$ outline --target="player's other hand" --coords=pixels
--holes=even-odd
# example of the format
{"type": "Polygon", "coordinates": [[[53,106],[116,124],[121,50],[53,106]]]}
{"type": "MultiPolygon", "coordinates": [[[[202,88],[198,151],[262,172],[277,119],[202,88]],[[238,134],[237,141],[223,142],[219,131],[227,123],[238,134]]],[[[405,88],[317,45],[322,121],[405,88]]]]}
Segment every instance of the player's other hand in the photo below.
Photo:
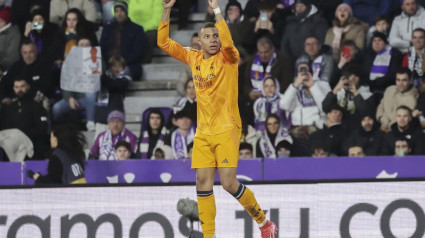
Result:
{"type": "Polygon", "coordinates": [[[218,0],[208,0],[209,6],[214,9],[219,7],[218,2],[218,0]]]}
{"type": "Polygon", "coordinates": [[[165,9],[172,8],[176,1],[177,0],[164,0],[162,1],[163,3],[163,8],[165,9]]]}

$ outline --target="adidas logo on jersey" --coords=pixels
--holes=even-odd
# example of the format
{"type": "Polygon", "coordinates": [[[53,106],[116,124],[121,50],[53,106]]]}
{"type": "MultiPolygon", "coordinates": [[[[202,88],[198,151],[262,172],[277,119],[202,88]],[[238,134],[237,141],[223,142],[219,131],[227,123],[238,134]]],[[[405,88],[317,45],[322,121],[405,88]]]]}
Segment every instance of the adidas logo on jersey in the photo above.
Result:
{"type": "Polygon", "coordinates": [[[221,163],[224,163],[222,164],[226,163],[227,165],[228,161],[226,157],[221,163]]]}

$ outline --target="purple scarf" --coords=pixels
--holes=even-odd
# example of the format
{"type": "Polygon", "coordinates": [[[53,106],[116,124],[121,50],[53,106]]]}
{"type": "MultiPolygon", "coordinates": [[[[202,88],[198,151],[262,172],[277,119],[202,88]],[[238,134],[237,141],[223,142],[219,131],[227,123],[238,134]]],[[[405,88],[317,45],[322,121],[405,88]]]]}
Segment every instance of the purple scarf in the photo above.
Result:
{"type": "Polygon", "coordinates": [[[187,158],[187,145],[191,143],[193,141],[195,133],[195,128],[193,125],[189,130],[185,138],[181,133],[179,129],[176,129],[172,134],[171,139],[171,143],[175,159],[183,159],[187,158]]]}
{"type": "MultiPolygon", "coordinates": [[[[142,137],[141,142],[139,146],[141,154],[141,158],[144,159],[150,159],[148,158],[149,142],[149,134],[147,130],[146,130],[142,133],[142,137]]],[[[155,147],[156,148],[160,147],[164,145],[165,137],[167,130],[165,126],[161,129],[160,134],[160,135],[156,144],[155,147]]],[[[155,150],[156,149],[152,150],[155,151],[155,150]]]]}
{"type": "Polygon", "coordinates": [[[309,89],[304,87],[305,86],[301,86],[297,93],[297,98],[298,96],[299,101],[302,105],[303,107],[307,107],[316,106],[316,102],[315,102],[313,97],[309,89]]]}
{"type": "Polygon", "coordinates": [[[273,64],[277,56],[275,52],[274,52],[272,57],[268,63],[268,64],[266,68],[266,72],[264,72],[264,67],[259,55],[257,54],[255,58],[251,67],[251,72],[250,77],[252,85],[254,91],[262,91],[262,87],[263,81],[266,77],[271,75],[270,72],[273,64]]]}

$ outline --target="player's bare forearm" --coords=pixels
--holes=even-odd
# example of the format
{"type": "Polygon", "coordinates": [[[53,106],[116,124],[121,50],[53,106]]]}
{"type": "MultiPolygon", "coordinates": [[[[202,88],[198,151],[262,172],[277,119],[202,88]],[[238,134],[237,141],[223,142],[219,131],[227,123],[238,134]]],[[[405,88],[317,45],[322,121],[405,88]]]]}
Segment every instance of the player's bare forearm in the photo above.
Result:
{"type": "MultiPolygon", "coordinates": [[[[208,0],[208,2],[209,6],[213,9],[217,9],[219,8],[218,1],[219,0],[208,0]]],[[[215,11],[216,22],[219,22],[224,19],[221,13],[216,13],[215,11]]]]}
{"type": "Polygon", "coordinates": [[[161,21],[163,24],[167,23],[170,19],[170,15],[172,6],[175,4],[176,0],[163,0],[163,9],[161,21]]]}

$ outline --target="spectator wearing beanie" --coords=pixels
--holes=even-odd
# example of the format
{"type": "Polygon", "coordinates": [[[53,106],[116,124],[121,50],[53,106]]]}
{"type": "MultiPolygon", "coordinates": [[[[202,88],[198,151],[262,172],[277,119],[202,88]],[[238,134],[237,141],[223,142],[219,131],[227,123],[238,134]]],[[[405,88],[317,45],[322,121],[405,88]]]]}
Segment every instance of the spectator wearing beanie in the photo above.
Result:
{"type": "Polygon", "coordinates": [[[137,142],[137,137],[132,132],[125,128],[125,116],[123,112],[117,110],[110,112],[107,119],[108,125],[108,130],[100,133],[97,137],[91,149],[90,153],[89,158],[93,159],[104,160],[117,160],[116,156],[114,152],[114,147],[118,141],[127,141],[131,146],[131,153],[134,153],[136,148],[137,142]]]}
{"type": "Polygon", "coordinates": [[[19,45],[21,38],[20,32],[18,27],[11,24],[11,17],[10,13],[11,9],[8,7],[3,7],[0,11],[0,72],[3,76],[3,72],[9,68],[13,63],[19,59],[19,45]]]}
{"type": "Polygon", "coordinates": [[[343,57],[340,46],[343,41],[350,40],[354,41],[357,48],[363,50],[365,43],[366,32],[368,27],[365,27],[366,24],[354,17],[352,11],[351,7],[347,4],[340,4],[335,12],[335,18],[333,22],[333,26],[327,31],[325,40],[325,44],[331,47],[333,56],[335,60],[339,61],[340,58],[343,57]]]}
{"type": "Polygon", "coordinates": [[[133,22],[128,16],[128,6],[126,1],[119,0],[114,5],[114,10],[115,14],[114,21],[104,27],[100,41],[100,45],[101,47],[103,60],[107,63],[111,56],[122,56],[125,60],[130,70],[133,80],[140,80],[142,73],[142,69],[141,64],[143,60],[144,54],[145,35],[144,28],[133,22]]]}
{"type": "Polygon", "coordinates": [[[376,101],[379,102],[382,97],[383,92],[385,91],[387,87],[394,84],[394,80],[397,70],[401,67],[402,56],[400,51],[388,44],[387,36],[383,33],[377,31],[373,33],[372,39],[371,48],[367,50],[364,60],[364,72],[368,75],[369,83],[371,91],[374,95],[376,101]]]}
{"type": "Polygon", "coordinates": [[[322,44],[325,38],[328,27],[328,23],[323,16],[322,12],[318,10],[316,6],[312,4],[310,0],[297,0],[295,3],[295,15],[287,17],[287,20],[284,33],[281,41],[281,45],[280,50],[284,56],[290,56],[294,59],[299,58],[304,52],[304,45],[305,39],[309,36],[313,35],[317,37],[322,44]]]}

